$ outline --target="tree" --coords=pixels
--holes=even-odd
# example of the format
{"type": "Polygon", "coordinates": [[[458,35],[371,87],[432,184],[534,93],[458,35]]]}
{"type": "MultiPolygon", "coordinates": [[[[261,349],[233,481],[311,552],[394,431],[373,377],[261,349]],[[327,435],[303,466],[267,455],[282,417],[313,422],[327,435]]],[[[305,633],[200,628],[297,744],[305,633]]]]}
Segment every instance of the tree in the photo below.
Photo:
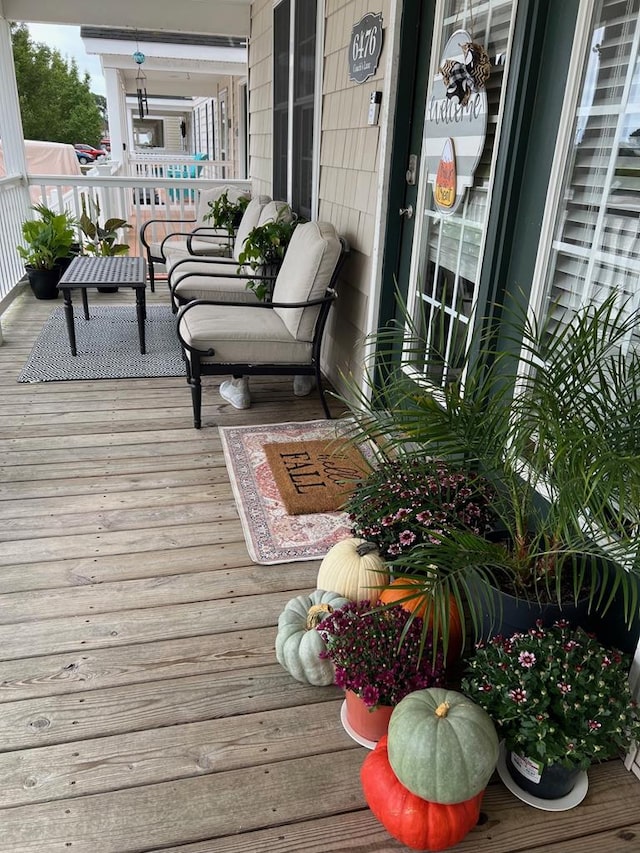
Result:
{"type": "Polygon", "coordinates": [[[12,25],[12,44],[24,137],[28,139],[60,142],[72,144],[80,142],[98,146],[104,124],[99,96],[93,94],[90,89],[90,78],[87,73],[81,80],[75,59],[67,62],[59,52],[42,43],[34,43],[25,24],[12,25]]]}

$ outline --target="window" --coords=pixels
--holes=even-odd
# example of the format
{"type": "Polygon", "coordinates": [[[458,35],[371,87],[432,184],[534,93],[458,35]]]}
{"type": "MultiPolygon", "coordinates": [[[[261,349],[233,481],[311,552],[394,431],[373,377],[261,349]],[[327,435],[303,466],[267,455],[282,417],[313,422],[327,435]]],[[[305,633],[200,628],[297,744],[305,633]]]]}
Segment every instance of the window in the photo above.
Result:
{"type": "Polygon", "coordinates": [[[603,0],[594,4],[591,23],[582,44],[582,80],[572,127],[567,133],[565,175],[550,242],[544,253],[544,277],[545,311],[556,323],[565,309],[575,309],[587,303],[600,302],[613,292],[618,292],[621,301],[630,300],[630,307],[637,307],[640,296],[639,278],[640,268],[640,0],[603,0]]]}
{"type": "Polygon", "coordinates": [[[287,199],[301,217],[312,219],[314,111],[316,54],[316,28],[317,0],[283,0],[274,8],[273,134],[273,194],[275,198],[287,199]]]}
{"type": "Polygon", "coordinates": [[[160,119],[142,119],[133,118],[133,128],[134,144],[136,149],[143,148],[160,148],[164,147],[164,122],[160,119]]]}

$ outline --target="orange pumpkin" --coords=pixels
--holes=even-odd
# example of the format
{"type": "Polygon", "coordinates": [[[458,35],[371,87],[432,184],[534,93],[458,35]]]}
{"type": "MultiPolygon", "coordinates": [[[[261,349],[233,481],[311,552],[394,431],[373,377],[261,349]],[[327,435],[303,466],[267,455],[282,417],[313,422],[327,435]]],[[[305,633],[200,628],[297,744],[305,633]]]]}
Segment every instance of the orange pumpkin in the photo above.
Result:
{"type": "MultiPolygon", "coordinates": [[[[423,581],[413,577],[397,577],[381,593],[379,597],[380,602],[384,604],[399,604],[406,610],[413,613],[420,618],[424,618],[427,608],[427,593],[420,594],[413,598],[408,598],[412,593],[408,586],[423,586],[423,581]]],[[[461,616],[454,597],[450,595],[449,612],[449,638],[446,658],[447,664],[451,664],[460,658],[463,646],[463,637],[461,616]]],[[[433,614],[430,615],[429,626],[433,621],[433,614]]]]}
{"type": "Polygon", "coordinates": [[[478,822],[484,790],[472,798],[460,803],[445,805],[433,803],[414,795],[399,782],[389,763],[387,752],[387,735],[380,739],[375,748],[366,758],[361,769],[361,781],[365,798],[372,812],[390,834],[407,846],[415,850],[430,851],[441,851],[459,843],[478,822]]]}

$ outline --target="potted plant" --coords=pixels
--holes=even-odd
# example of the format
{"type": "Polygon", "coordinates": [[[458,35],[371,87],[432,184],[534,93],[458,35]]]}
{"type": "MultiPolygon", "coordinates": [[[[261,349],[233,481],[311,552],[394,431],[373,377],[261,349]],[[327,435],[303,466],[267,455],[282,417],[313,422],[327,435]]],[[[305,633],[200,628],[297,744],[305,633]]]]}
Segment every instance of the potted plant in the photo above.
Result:
{"type": "Polygon", "coordinates": [[[344,506],[352,526],[353,535],[374,543],[383,558],[392,560],[444,530],[453,527],[482,534],[491,529],[494,521],[490,506],[494,491],[487,480],[476,473],[418,453],[382,459],[361,482],[357,484],[344,506]]]}
{"type": "Polygon", "coordinates": [[[630,659],[616,650],[608,650],[592,636],[561,621],[546,629],[540,622],[526,633],[518,633],[509,638],[498,636],[478,646],[462,682],[462,691],[488,712],[505,742],[507,768],[520,788],[542,799],[559,798],[569,793],[581,770],[586,770],[592,762],[608,759],[627,749],[632,740],[640,738],[640,714],[630,692],[628,676],[630,659]]]}
{"type": "Polygon", "coordinates": [[[253,272],[259,273],[259,277],[247,281],[247,288],[251,289],[256,294],[257,298],[263,301],[270,295],[275,277],[282,262],[291,237],[298,223],[297,219],[291,219],[288,206],[279,213],[277,218],[256,227],[250,231],[238,256],[239,265],[238,272],[242,272],[245,266],[250,267],[253,272]]]}
{"type": "MultiPolygon", "coordinates": [[[[82,253],[101,257],[127,255],[129,251],[129,244],[119,242],[119,232],[124,229],[132,228],[124,219],[112,217],[101,223],[101,210],[98,198],[93,199],[82,194],[81,199],[82,213],[79,220],[79,225],[83,236],[82,253]]],[[[118,292],[118,287],[97,287],[99,292],[118,292]]]]}
{"type": "Polygon", "coordinates": [[[346,728],[367,741],[376,741],[385,733],[393,708],[405,696],[415,690],[444,684],[444,670],[442,653],[436,650],[432,656],[431,635],[423,637],[422,620],[418,617],[410,618],[410,614],[399,605],[382,610],[375,607],[376,602],[362,600],[349,602],[331,613],[315,627],[324,641],[326,648],[319,656],[333,662],[335,669],[335,684],[345,690],[345,704],[346,728]]]}
{"type": "MultiPolygon", "coordinates": [[[[529,628],[540,615],[539,605],[553,604],[563,612],[584,597],[585,608],[605,612],[619,592],[629,622],[638,610],[637,567],[637,533],[640,522],[640,460],[636,430],[640,417],[640,352],[623,349],[640,324],[640,311],[617,306],[613,297],[541,323],[524,315],[511,317],[508,339],[496,340],[489,324],[472,357],[437,350],[437,329],[422,316],[413,322],[405,310],[401,323],[377,334],[372,343],[382,357],[381,382],[369,370],[364,391],[354,393],[350,408],[356,424],[351,436],[355,442],[373,438],[387,458],[428,454],[482,473],[494,487],[487,507],[497,520],[494,534],[444,527],[393,560],[392,569],[419,579],[418,594],[430,596],[430,609],[443,617],[435,630],[447,635],[447,603],[453,595],[460,611],[468,613],[477,637],[499,630],[499,620],[511,606],[522,609],[529,628]],[[449,381],[436,389],[430,378],[442,376],[444,364],[450,365],[449,381]],[[404,337],[399,367],[389,365],[404,337]]],[[[552,622],[559,614],[546,612],[544,618],[552,622]]]]}
{"type": "Polygon", "coordinates": [[[41,204],[32,208],[40,217],[26,220],[22,223],[22,234],[25,245],[18,245],[17,250],[25,263],[25,268],[31,287],[37,299],[55,299],[58,295],[57,285],[62,271],[62,260],[70,257],[75,237],[75,220],[68,211],[58,213],[41,204]]]}
{"type": "Polygon", "coordinates": [[[208,202],[210,211],[203,216],[203,220],[211,223],[212,227],[221,229],[226,231],[230,241],[239,224],[246,208],[250,200],[248,196],[240,196],[235,203],[228,198],[228,192],[226,191],[215,199],[208,202]]]}

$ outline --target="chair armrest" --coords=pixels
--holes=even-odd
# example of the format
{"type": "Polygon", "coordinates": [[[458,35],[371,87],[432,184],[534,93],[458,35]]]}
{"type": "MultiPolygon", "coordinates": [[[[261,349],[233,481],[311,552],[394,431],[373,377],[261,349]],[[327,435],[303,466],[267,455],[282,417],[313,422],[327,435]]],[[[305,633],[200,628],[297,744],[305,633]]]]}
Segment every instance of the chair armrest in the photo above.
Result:
{"type": "Polygon", "coordinates": [[[141,241],[145,248],[149,249],[150,245],[145,238],[147,228],[154,224],[181,223],[197,222],[195,218],[190,219],[152,219],[147,221],[140,226],[139,236],[141,241]]]}
{"type": "Polygon", "coordinates": [[[232,237],[228,233],[220,229],[210,228],[199,226],[192,231],[190,236],[187,239],[187,249],[191,254],[192,250],[192,239],[200,237],[213,237],[219,241],[219,245],[226,244],[226,249],[231,255],[232,245],[232,237]]]}
{"type": "Polygon", "coordinates": [[[270,302],[266,303],[262,302],[253,302],[249,303],[237,301],[198,299],[190,301],[181,307],[178,316],[178,324],[188,311],[196,307],[205,305],[230,307],[231,306],[241,307],[244,309],[264,309],[271,310],[275,308],[303,308],[321,305],[334,301],[337,297],[337,292],[332,289],[328,289],[324,296],[316,299],[300,302],[292,302],[278,303],[270,302]]]}
{"type": "Polygon", "coordinates": [[[179,340],[183,348],[188,351],[202,353],[206,355],[214,355],[213,350],[204,351],[196,349],[187,343],[181,333],[181,324],[187,313],[197,307],[207,305],[215,307],[222,306],[227,307],[234,306],[252,310],[256,309],[271,310],[275,308],[302,308],[322,305],[334,301],[337,297],[337,292],[330,287],[322,298],[296,303],[265,303],[261,302],[249,303],[236,301],[208,300],[197,299],[187,303],[179,308],[177,316],[177,323],[176,327],[179,340]]]}

